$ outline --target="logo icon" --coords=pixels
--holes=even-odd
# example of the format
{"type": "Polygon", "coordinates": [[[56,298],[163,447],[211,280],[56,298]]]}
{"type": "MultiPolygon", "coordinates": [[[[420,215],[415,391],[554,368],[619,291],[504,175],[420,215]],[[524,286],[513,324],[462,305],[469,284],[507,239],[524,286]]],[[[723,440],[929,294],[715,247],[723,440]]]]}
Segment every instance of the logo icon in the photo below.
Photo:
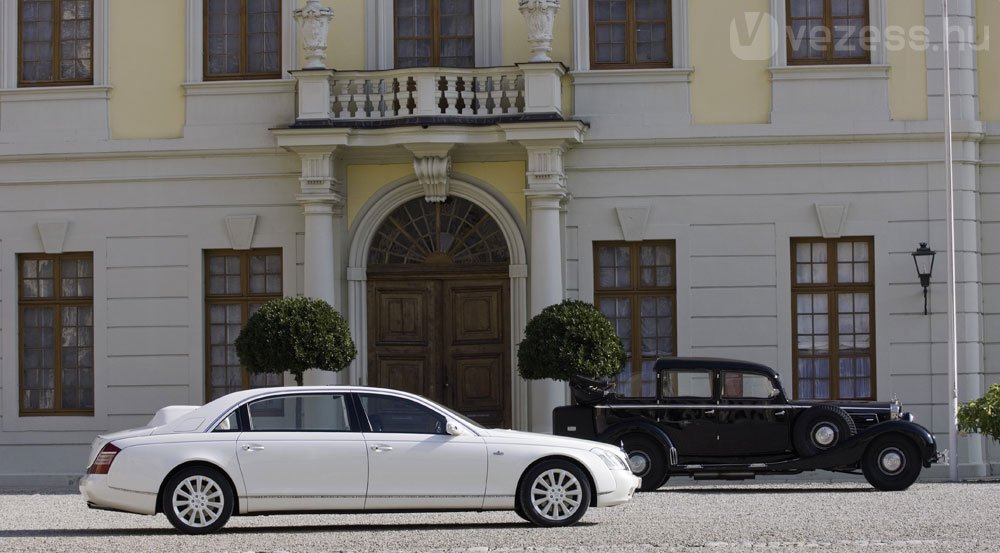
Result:
{"type": "Polygon", "coordinates": [[[776,20],[771,14],[763,12],[748,12],[736,17],[730,22],[730,44],[731,50],[736,57],[744,61],[766,61],[771,59],[776,52],[777,41],[771,41],[772,29],[781,29],[776,20]]]}

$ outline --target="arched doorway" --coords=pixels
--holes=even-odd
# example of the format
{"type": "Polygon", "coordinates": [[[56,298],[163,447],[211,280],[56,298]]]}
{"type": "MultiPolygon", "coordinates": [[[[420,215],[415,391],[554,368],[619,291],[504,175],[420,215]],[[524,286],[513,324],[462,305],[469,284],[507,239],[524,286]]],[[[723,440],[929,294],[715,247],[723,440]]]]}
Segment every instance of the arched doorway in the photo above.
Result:
{"type": "Polygon", "coordinates": [[[510,252],[501,227],[483,208],[464,198],[450,197],[444,202],[427,202],[420,196],[401,205],[387,216],[373,236],[367,258],[368,355],[368,384],[415,392],[449,406],[487,426],[509,427],[511,422],[510,379],[510,252]]]}

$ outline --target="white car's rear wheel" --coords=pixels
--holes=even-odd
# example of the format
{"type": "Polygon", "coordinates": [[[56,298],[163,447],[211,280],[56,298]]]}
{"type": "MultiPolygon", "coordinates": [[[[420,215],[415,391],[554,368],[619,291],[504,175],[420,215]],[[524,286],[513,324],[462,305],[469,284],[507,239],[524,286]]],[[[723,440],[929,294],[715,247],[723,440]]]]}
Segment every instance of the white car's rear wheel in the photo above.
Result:
{"type": "Polygon", "coordinates": [[[551,527],[572,525],[584,515],[590,504],[591,494],[589,482],[581,469],[571,462],[562,460],[549,460],[540,463],[530,468],[522,479],[518,492],[520,501],[520,505],[526,519],[537,525],[551,527]]]}
{"type": "Polygon", "coordinates": [[[228,481],[219,471],[206,467],[192,467],[180,471],[172,476],[168,482],[162,498],[162,510],[176,530],[189,534],[204,534],[216,531],[227,522],[233,511],[234,495],[228,481]]]}

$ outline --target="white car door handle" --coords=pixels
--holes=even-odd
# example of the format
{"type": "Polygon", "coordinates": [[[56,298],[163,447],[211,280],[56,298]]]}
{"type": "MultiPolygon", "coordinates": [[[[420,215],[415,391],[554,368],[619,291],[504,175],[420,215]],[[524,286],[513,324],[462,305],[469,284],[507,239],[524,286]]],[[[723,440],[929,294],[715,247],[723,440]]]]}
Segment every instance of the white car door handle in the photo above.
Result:
{"type": "Polygon", "coordinates": [[[370,446],[370,449],[375,452],[380,452],[391,451],[392,447],[387,445],[379,444],[375,445],[370,446]]]}
{"type": "Polygon", "coordinates": [[[241,447],[245,451],[260,451],[264,449],[264,446],[263,446],[259,444],[245,444],[241,447]]]}

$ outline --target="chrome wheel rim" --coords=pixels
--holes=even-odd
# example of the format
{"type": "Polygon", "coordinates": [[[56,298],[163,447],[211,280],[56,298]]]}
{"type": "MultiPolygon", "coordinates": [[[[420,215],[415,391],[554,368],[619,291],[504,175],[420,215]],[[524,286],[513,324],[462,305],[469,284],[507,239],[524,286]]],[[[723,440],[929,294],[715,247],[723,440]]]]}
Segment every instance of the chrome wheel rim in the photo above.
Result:
{"type": "Polygon", "coordinates": [[[634,475],[640,476],[644,475],[648,470],[650,465],[650,460],[647,454],[641,451],[629,452],[628,462],[630,468],[634,475]]]}
{"type": "Polygon", "coordinates": [[[211,525],[221,517],[225,503],[225,498],[221,487],[213,479],[200,475],[196,475],[187,478],[180,482],[173,490],[171,501],[171,505],[175,515],[188,527],[201,528],[211,525]]]}
{"type": "Polygon", "coordinates": [[[582,487],[576,476],[564,469],[550,469],[539,475],[534,481],[531,488],[531,501],[536,513],[548,520],[559,521],[567,519],[579,510],[583,497],[582,487]]]}
{"type": "Polygon", "coordinates": [[[905,456],[898,448],[890,447],[881,451],[878,456],[878,465],[881,471],[888,475],[894,475],[898,474],[905,468],[906,464],[905,456]]]}
{"type": "Polygon", "coordinates": [[[836,441],[837,435],[837,429],[830,424],[824,422],[814,426],[811,433],[813,441],[818,447],[824,448],[828,448],[836,441]]]}

